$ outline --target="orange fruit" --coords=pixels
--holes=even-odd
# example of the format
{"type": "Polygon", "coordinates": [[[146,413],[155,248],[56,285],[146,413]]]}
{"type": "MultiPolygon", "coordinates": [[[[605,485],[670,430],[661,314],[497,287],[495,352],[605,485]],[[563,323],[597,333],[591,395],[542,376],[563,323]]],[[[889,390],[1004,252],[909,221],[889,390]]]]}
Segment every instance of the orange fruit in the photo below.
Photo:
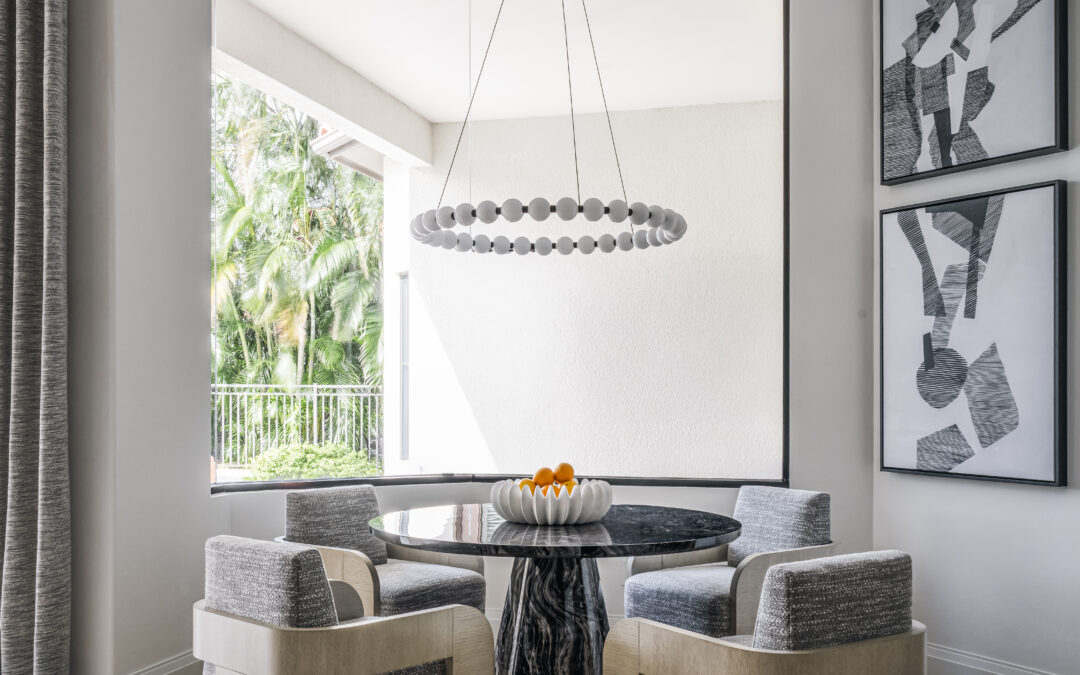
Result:
{"type": "Polygon", "coordinates": [[[545,497],[547,495],[550,485],[545,485],[541,487],[540,488],[542,493],[545,497]]]}
{"type": "Polygon", "coordinates": [[[534,481],[528,478],[525,478],[520,480],[518,484],[519,488],[523,491],[528,488],[531,494],[535,492],[536,485],[534,481]]]}
{"type": "Polygon", "coordinates": [[[554,472],[549,467],[541,467],[534,475],[533,480],[537,486],[545,486],[550,485],[554,482],[555,478],[554,472]]]}
{"type": "Polygon", "coordinates": [[[574,479],[575,475],[574,467],[568,463],[565,462],[558,464],[553,473],[555,480],[561,483],[567,483],[574,479]]]}
{"type": "Polygon", "coordinates": [[[568,494],[571,494],[574,487],[576,487],[578,484],[576,480],[571,480],[563,484],[563,487],[567,490],[568,494]]]}
{"type": "Polygon", "coordinates": [[[560,493],[563,486],[557,482],[552,485],[552,488],[554,491],[555,496],[558,497],[560,493]]]}

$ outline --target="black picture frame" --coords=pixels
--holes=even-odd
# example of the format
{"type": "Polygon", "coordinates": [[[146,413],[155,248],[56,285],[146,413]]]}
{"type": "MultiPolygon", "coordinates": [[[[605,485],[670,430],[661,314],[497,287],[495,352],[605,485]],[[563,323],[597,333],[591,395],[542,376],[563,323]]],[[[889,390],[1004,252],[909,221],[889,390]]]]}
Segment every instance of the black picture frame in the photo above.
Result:
{"type": "Polygon", "coordinates": [[[879,425],[878,450],[879,470],[884,472],[1057,487],[1065,487],[1067,483],[1067,371],[1066,363],[1067,309],[1066,244],[1067,210],[1067,181],[1054,180],[882,210],[879,214],[878,282],[879,286],[878,307],[879,332],[878,349],[878,419],[879,425]],[[886,361],[885,347],[886,313],[885,242],[884,231],[886,216],[900,212],[934,207],[987,197],[1002,196],[1049,187],[1054,188],[1053,235],[1053,312],[1054,316],[1053,339],[1053,427],[1054,447],[1052,451],[1054,466],[1052,479],[1046,480],[968,473],[935,471],[886,465],[885,395],[887,384],[885,379],[886,361]]]}
{"type": "Polygon", "coordinates": [[[886,176],[885,132],[886,128],[886,95],[884,74],[888,65],[885,61],[885,8],[887,3],[896,0],[879,0],[878,25],[878,72],[879,176],[882,185],[892,186],[944,175],[1067,151],[1069,147],[1068,100],[1068,0],[1041,0],[1054,3],[1054,103],[1055,141],[1049,145],[966,163],[890,178],[886,176]]]}

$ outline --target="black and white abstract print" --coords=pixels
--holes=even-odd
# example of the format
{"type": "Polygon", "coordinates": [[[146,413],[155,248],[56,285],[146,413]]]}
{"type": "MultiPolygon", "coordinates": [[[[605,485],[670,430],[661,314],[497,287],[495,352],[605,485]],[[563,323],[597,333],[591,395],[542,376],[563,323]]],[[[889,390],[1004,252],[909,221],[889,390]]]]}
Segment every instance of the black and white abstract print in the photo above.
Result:
{"type": "Polygon", "coordinates": [[[1056,294],[1060,183],[1008,191],[882,213],[881,229],[882,295],[882,468],[1053,482],[1057,480],[1057,346],[1059,322],[1056,294]]]}
{"type": "Polygon", "coordinates": [[[1058,65],[1063,46],[1056,44],[1056,3],[1067,0],[882,0],[882,178],[885,183],[915,179],[921,175],[989,162],[996,159],[1058,149],[1064,145],[1058,118],[1058,65]]]}

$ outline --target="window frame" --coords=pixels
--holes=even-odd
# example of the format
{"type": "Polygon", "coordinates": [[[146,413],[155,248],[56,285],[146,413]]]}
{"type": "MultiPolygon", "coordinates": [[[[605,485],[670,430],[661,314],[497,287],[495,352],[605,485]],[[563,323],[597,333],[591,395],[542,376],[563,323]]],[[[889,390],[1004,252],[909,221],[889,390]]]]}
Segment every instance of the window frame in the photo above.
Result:
{"type": "MultiPolygon", "coordinates": [[[[594,477],[614,485],[637,486],[736,488],[746,485],[760,485],[782,487],[790,487],[790,417],[789,413],[790,391],[790,91],[790,0],[784,0],[782,9],[783,53],[783,75],[782,169],[783,197],[782,236],[783,241],[782,262],[782,418],[781,422],[782,452],[781,479],[753,479],[603,476],[594,477]]],[[[508,474],[442,473],[368,477],[236,482],[211,484],[211,494],[221,494],[270,490],[287,490],[310,489],[355,485],[391,486],[460,483],[491,483],[507,479],[518,479],[520,475],[508,474]]],[[[403,454],[407,452],[407,429],[406,386],[403,380],[402,395],[403,454]]],[[[406,347],[404,330],[407,326],[407,318],[403,317],[402,348],[406,347]]],[[[407,283],[408,272],[401,274],[401,279],[407,283]]]]}

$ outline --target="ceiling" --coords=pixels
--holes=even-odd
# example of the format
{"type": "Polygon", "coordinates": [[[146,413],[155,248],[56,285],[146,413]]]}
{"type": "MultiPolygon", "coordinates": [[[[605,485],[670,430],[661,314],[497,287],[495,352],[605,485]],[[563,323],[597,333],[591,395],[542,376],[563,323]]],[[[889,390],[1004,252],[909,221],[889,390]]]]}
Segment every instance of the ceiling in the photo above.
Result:
{"type": "MultiPolygon", "coordinates": [[[[586,0],[608,102],[613,111],[775,99],[782,98],[782,0],[586,0]]],[[[478,71],[500,0],[249,0],[250,2],[435,123],[462,120],[468,102],[470,1],[471,7],[473,78],[478,71]]],[[[565,114],[568,110],[567,71],[560,0],[506,0],[474,107],[474,119],[494,119],[565,114]]],[[[580,0],[565,0],[576,110],[587,112],[603,110],[580,0]]]]}

